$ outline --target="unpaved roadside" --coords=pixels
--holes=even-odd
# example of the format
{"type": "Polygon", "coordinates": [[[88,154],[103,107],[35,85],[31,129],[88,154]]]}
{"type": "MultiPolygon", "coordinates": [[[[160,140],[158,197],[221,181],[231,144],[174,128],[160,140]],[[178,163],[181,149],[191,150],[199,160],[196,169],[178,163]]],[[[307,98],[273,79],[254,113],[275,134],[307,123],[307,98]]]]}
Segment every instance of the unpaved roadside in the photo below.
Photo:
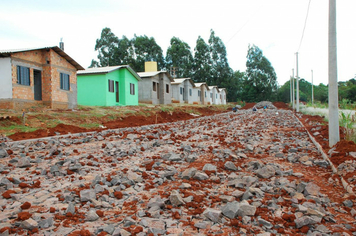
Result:
{"type": "Polygon", "coordinates": [[[269,110],[256,112],[242,110],[235,113],[229,113],[170,123],[112,130],[72,137],[55,137],[50,140],[6,143],[0,148],[1,196],[0,233],[39,233],[47,235],[159,235],[210,235],[214,234],[227,235],[306,235],[329,234],[337,232],[346,232],[350,235],[356,231],[354,213],[355,198],[342,189],[340,178],[334,174],[309,138],[307,132],[290,110],[269,110]]]}

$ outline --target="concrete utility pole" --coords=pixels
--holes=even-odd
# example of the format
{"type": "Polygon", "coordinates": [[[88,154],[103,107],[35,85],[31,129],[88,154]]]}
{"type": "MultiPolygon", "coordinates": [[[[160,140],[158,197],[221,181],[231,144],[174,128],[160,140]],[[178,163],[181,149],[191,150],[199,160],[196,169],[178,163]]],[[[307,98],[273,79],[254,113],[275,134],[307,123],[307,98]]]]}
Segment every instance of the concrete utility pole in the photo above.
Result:
{"type": "Polygon", "coordinates": [[[297,99],[296,102],[296,112],[299,112],[299,82],[298,67],[298,52],[296,52],[296,91],[297,95],[296,93],[297,98],[295,99],[297,99]]]}
{"type": "Polygon", "coordinates": [[[292,90],[292,78],[294,77],[290,76],[290,103],[293,104],[292,90]]]}
{"type": "Polygon", "coordinates": [[[313,83],[313,70],[311,70],[311,77],[312,91],[312,105],[314,105],[314,96],[313,83]]]}
{"type": "Polygon", "coordinates": [[[336,30],[336,0],[329,0],[329,41],[328,45],[329,53],[329,70],[328,68],[329,76],[329,146],[331,147],[335,145],[340,140],[339,131],[339,125],[338,102],[338,93],[337,70],[337,53],[336,30]]]}
{"type": "Polygon", "coordinates": [[[292,91],[293,105],[293,112],[295,109],[295,82],[294,73],[294,69],[292,69],[292,91]]]}

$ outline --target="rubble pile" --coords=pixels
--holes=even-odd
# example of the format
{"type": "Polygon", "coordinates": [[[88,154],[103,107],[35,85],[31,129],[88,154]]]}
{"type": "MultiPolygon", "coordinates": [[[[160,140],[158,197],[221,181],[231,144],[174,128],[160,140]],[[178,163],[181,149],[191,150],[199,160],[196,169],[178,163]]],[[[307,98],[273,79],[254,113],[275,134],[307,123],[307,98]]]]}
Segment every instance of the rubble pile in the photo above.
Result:
{"type": "Polygon", "coordinates": [[[0,144],[0,235],[20,234],[63,235],[207,235],[211,234],[234,235],[355,235],[355,198],[344,190],[338,176],[333,174],[328,162],[323,159],[292,111],[282,110],[277,113],[269,109],[261,113],[244,110],[178,122],[82,134],[31,141],[9,142],[0,144]]]}

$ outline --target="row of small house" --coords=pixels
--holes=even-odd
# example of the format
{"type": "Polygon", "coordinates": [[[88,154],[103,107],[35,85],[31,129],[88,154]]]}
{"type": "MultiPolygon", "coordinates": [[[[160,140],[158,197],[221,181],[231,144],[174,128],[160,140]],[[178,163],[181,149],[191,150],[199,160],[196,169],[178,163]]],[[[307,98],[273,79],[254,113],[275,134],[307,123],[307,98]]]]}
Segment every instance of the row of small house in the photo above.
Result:
{"type": "Polygon", "coordinates": [[[215,86],[209,86],[205,83],[195,83],[189,78],[173,79],[167,71],[157,71],[157,62],[145,62],[145,72],[136,72],[129,66],[125,65],[85,69],[69,56],[60,47],[49,47],[15,50],[0,51],[0,108],[7,109],[21,109],[39,105],[43,105],[53,108],[74,108],[78,105],[99,106],[117,106],[138,105],[138,103],[161,104],[179,103],[200,104],[226,104],[226,89],[215,86]]]}

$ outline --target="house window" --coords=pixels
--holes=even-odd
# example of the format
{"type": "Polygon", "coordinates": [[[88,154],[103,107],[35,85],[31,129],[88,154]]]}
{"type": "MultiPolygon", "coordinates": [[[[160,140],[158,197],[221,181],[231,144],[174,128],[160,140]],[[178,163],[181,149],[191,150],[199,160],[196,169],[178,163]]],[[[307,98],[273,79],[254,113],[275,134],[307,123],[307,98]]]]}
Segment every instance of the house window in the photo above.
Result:
{"type": "Polygon", "coordinates": [[[192,89],[189,89],[189,95],[192,96],[192,89]]]}
{"type": "Polygon", "coordinates": [[[205,97],[207,97],[206,92],[205,90],[205,97]]]}
{"type": "Polygon", "coordinates": [[[29,86],[30,84],[30,69],[28,67],[18,66],[17,67],[17,83],[22,85],[26,85],[29,86]]]}
{"type": "Polygon", "coordinates": [[[166,84],[166,93],[169,93],[169,84],[166,84]]]}
{"type": "Polygon", "coordinates": [[[180,94],[183,94],[183,89],[184,88],[180,87],[180,94]]]}
{"type": "Polygon", "coordinates": [[[212,98],[212,93],[210,93],[210,97],[212,98]]]}
{"type": "Polygon", "coordinates": [[[200,98],[201,93],[202,92],[198,90],[198,95],[200,98]]]}
{"type": "Polygon", "coordinates": [[[131,95],[135,95],[135,84],[131,83],[130,84],[130,93],[131,95]]]}
{"type": "Polygon", "coordinates": [[[112,80],[108,80],[108,91],[110,92],[114,92],[114,81],[112,80]]]}
{"type": "Polygon", "coordinates": [[[61,73],[60,74],[60,89],[67,90],[69,91],[70,89],[70,78],[69,74],[61,73]]]}
{"type": "Polygon", "coordinates": [[[216,95],[216,100],[217,98],[217,93],[216,95]]]}
{"type": "Polygon", "coordinates": [[[156,82],[153,82],[153,91],[156,91],[157,89],[156,82]]]}

